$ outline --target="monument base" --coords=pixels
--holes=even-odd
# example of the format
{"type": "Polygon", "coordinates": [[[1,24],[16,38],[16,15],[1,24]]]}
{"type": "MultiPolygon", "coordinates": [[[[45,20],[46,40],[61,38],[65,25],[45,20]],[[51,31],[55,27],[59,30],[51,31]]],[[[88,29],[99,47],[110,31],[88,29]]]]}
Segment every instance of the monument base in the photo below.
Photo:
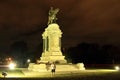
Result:
{"type": "Polygon", "coordinates": [[[53,62],[63,64],[63,63],[67,63],[67,61],[63,58],[66,56],[51,56],[47,57],[41,57],[41,58],[40,62],[45,63],[49,62],[52,63],[53,62]]]}
{"type": "Polygon", "coordinates": [[[67,63],[67,60],[65,60],[65,56],[63,56],[61,51],[51,51],[53,52],[45,51],[47,52],[43,52],[41,57],[40,58],[40,63],[47,63],[48,62],[53,63],[51,62],[59,63],[63,63],[61,64],[66,63],[67,63]]]}
{"type": "Polygon", "coordinates": [[[28,67],[28,70],[34,71],[43,72],[47,71],[46,66],[46,64],[40,64],[30,63],[28,67]]]}
{"type": "MultiPolygon", "coordinates": [[[[83,63],[79,63],[77,64],[56,64],[56,71],[72,71],[85,70],[84,64],[83,63]]],[[[30,63],[28,69],[28,70],[42,72],[46,72],[51,70],[49,65],[48,67],[46,64],[40,64],[30,63]]]]}

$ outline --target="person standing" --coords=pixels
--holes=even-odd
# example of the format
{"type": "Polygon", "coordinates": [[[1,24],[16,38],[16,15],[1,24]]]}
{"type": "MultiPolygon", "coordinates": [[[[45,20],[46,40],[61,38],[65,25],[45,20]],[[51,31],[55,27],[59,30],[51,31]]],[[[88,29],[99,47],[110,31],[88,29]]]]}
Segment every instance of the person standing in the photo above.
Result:
{"type": "Polygon", "coordinates": [[[53,62],[51,65],[51,74],[52,72],[51,76],[54,76],[55,75],[56,67],[55,63],[53,62]]]}

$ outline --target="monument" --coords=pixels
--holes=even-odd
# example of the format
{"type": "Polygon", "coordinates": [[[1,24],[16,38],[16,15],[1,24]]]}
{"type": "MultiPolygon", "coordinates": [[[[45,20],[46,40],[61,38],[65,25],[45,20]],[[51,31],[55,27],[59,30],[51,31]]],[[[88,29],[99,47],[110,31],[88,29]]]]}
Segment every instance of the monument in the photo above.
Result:
{"type": "Polygon", "coordinates": [[[62,33],[60,29],[59,30],[59,25],[55,23],[51,23],[53,24],[49,24],[47,28],[46,28],[44,33],[42,34],[43,38],[43,51],[42,55],[40,59],[41,61],[39,62],[49,62],[47,61],[52,62],[63,63],[67,63],[66,59],[65,61],[65,56],[62,55],[61,48],[61,35],[62,33]]]}
{"type": "Polygon", "coordinates": [[[42,35],[43,41],[43,50],[41,58],[40,56],[40,60],[39,63],[41,64],[30,63],[28,69],[34,71],[46,71],[46,66],[45,64],[49,62],[50,63],[54,62],[57,63],[57,71],[61,71],[61,70],[65,71],[80,70],[85,70],[84,65],[83,63],[73,64],[75,65],[71,64],[68,64],[66,59],[65,61],[65,56],[63,56],[61,49],[61,42],[62,32],[59,27],[59,26],[56,22],[57,18],[56,16],[59,11],[58,7],[57,9],[53,9],[51,6],[51,9],[49,11],[48,23],[48,27],[45,30],[42,35]]]}
{"type": "Polygon", "coordinates": [[[62,55],[61,48],[61,41],[62,33],[60,29],[59,30],[59,26],[60,25],[56,24],[56,19],[57,21],[56,15],[59,10],[60,9],[55,9],[54,11],[52,7],[49,12],[48,22],[48,26],[45,30],[45,33],[44,31],[42,35],[43,39],[43,51],[41,59],[40,57],[41,61],[39,62],[49,62],[47,61],[52,62],[63,63],[67,63],[66,59],[65,61],[65,56],[62,55]]]}

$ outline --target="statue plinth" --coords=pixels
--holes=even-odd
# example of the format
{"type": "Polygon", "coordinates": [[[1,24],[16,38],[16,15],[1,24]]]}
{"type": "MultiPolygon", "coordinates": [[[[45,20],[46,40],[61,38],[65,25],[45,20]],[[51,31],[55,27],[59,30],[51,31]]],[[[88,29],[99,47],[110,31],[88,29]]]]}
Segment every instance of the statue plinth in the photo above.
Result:
{"type": "Polygon", "coordinates": [[[67,63],[66,59],[65,61],[65,56],[62,55],[61,48],[61,37],[62,33],[60,29],[59,30],[59,25],[55,23],[51,23],[53,24],[49,24],[47,28],[45,29],[45,33],[44,31],[42,35],[43,37],[43,52],[41,57],[40,58],[40,62],[54,62],[63,63],[67,63]]]}
{"type": "Polygon", "coordinates": [[[56,67],[56,71],[74,71],[85,70],[84,64],[82,63],[75,64],[71,64],[67,63],[66,59],[65,61],[65,56],[62,55],[61,48],[61,37],[62,33],[60,29],[59,30],[59,25],[54,23],[55,24],[49,24],[47,28],[46,28],[44,33],[42,34],[43,38],[43,52],[41,58],[40,56],[40,60],[39,63],[41,64],[30,63],[28,69],[28,70],[33,71],[44,72],[49,71],[52,69],[48,69],[46,64],[44,64],[49,62],[50,63],[54,62],[59,64],[56,64],[57,68],[56,67]]]}

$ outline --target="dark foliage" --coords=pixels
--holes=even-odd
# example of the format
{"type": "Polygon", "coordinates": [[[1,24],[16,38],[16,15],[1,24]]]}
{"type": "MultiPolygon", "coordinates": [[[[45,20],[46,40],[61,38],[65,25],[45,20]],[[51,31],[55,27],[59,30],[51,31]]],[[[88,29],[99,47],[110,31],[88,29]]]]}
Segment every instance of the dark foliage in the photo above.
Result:
{"type": "Polygon", "coordinates": [[[97,44],[82,43],[78,45],[75,47],[73,47],[65,50],[67,50],[67,57],[68,55],[70,59],[71,58],[73,63],[84,62],[86,64],[107,64],[120,63],[119,60],[120,62],[120,51],[119,47],[111,45],[106,45],[100,46],[97,44]]]}

